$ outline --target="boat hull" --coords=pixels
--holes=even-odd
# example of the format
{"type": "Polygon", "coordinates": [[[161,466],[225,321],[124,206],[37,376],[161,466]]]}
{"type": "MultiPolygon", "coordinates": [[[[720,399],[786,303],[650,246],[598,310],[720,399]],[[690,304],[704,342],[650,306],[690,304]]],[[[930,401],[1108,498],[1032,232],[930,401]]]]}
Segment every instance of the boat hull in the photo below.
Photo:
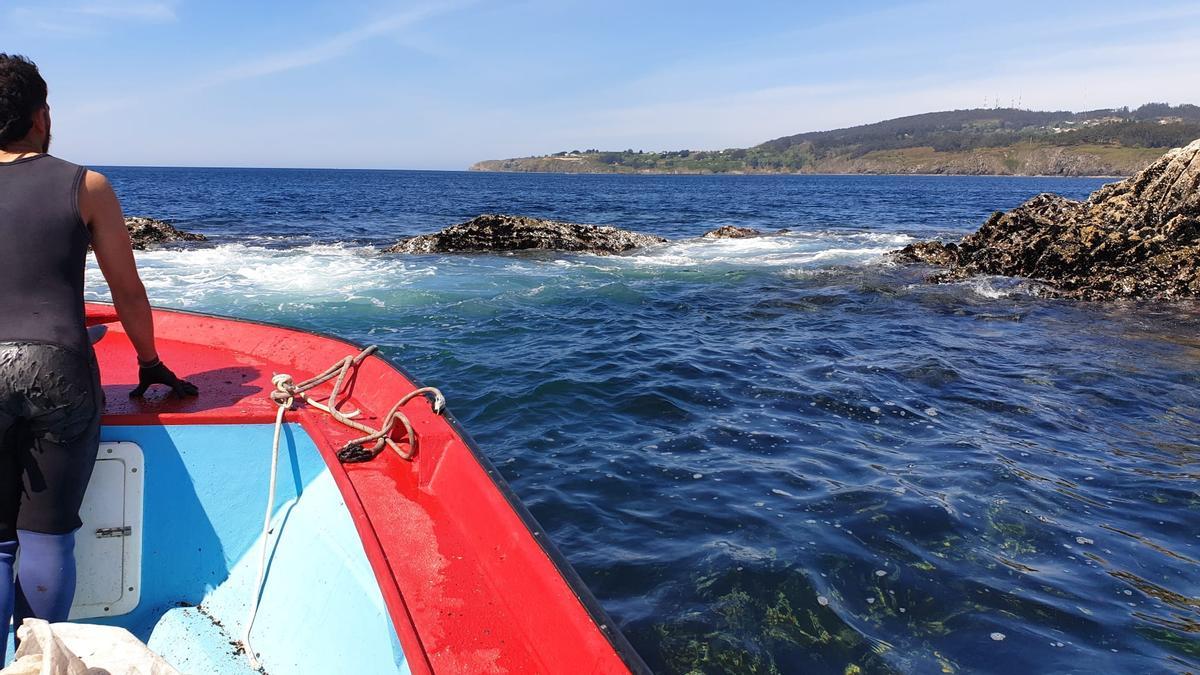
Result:
{"type": "MultiPolygon", "coordinates": [[[[290,496],[312,484],[330,485],[370,573],[400,657],[390,644],[377,655],[394,669],[421,672],[567,672],[612,673],[645,670],[641,661],[515,495],[450,414],[436,414],[420,396],[402,407],[417,433],[416,456],[409,461],[389,450],[362,464],[342,464],[335,453],[359,434],[304,404],[286,414],[290,426],[284,452],[295,454],[281,466],[275,518],[290,496]]],[[[88,324],[109,327],[96,347],[107,399],[103,436],[109,440],[141,438],[153,449],[145,465],[148,478],[161,471],[156,442],[171,445],[173,436],[195,434],[206,427],[213,436],[185,452],[207,467],[208,452],[216,464],[254,478],[233,490],[240,498],[182,496],[183,506],[218,523],[248,514],[262,523],[271,444],[262,436],[274,420],[276,405],[268,398],[273,374],[288,373],[298,382],[359,351],[359,346],[334,338],[277,326],[177,311],[154,310],[160,355],[177,373],[200,386],[201,396],[180,401],[155,391],[142,400],[126,395],[136,382],[135,355],[110,305],[88,304],[88,324]]],[[[370,356],[349,379],[344,410],[362,410],[360,421],[375,427],[395,402],[420,385],[384,358],[370,356]]],[[[162,568],[178,570],[190,593],[176,588],[177,602],[195,602],[198,580],[218,569],[216,553],[201,546],[162,568]]],[[[309,604],[304,593],[271,592],[271,584],[280,579],[271,571],[263,595],[263,624],[276,624],[269,601],[285,595],[296,613],[309,604]]],[[[240,526],[236,544],[220,543],[221,557],[231,579],[253,542],[240,526]]],[[[297,545],[301,555],[309,524],[293,529],[284,526],[272,567],[282,564],[284,546],[297,545]]],[[[171,603],[172,592],[150,590],[149,583],[169,583],[148,573],[141,605],[171,603]]],[[[170,482],[177,485],[225,479],[182,471],[170,482]]],[[[363,608],[359,624],[368,633],[380,625],[363,608]]],[[[300,568],[294,577],[321,581],[319,571],[300,568]]],[[[339,586],[311,589],[314,598],[338,594],[339,586]]],[[[149,521],[144,544],[149,555],[155,545],[149,521]]],[[[372,633],[361,638],[380,645],[384,638],[372,633]]],[[[328,572],[354,576],[351,565],[328,572]]],[[[374,665],[356,672],[381,672],[374,665]]]]}

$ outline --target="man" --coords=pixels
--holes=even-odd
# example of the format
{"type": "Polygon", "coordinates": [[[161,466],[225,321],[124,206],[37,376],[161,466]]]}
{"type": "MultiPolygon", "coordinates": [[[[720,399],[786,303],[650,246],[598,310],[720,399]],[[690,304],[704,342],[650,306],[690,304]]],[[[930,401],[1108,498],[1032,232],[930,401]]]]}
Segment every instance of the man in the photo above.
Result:
{"type": "MultiPolygon", "coordinates": [[[[75,590],[74,533],[81,525],[78,512],[97,454],[103,398],[98,369],[84,323],[83,292],[86,253],[90,244],[109,287],[121,321],[138,355],[140,383],[130,396],[141,396],[151,384],[167,384],[177,396],[196,395],[196,387],[176,377],[157,357],[151,308],[137,270],[120,205],[106,177],[49,155],[51,121],[46,84],[34,63],[25,58],[0,53],[0,625],[6,626],[15,609],[16,626],[29,616],[57,622],[66,620],[75,590]],[[15,584],[12,571],[18,547],[22,555],[15,584]]],[[[6,647],[0,639],[0,664],[6,647]]]]}

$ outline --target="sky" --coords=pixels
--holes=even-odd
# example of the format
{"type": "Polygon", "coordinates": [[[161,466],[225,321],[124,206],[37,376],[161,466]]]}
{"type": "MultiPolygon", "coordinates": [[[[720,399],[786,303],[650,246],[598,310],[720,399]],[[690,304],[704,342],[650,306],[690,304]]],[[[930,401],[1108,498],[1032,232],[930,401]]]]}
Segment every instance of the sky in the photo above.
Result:
{"type": "Polygon", "coordinates": [[[1159,101],[1200,103],[1200,2],[1071,1],[939,2],[711,0],[459,0],[424,2],[369,0],[0,0],[0,52],[24,54],[37,62],[50,86],[55,154],[86,165],[117,165],[465,169],[475,161],[587,148],[660,150],[744,147],[789,134],[856,125],[921,112],[1002,105],[1044,110],[1090,110],[1159,101]]]}

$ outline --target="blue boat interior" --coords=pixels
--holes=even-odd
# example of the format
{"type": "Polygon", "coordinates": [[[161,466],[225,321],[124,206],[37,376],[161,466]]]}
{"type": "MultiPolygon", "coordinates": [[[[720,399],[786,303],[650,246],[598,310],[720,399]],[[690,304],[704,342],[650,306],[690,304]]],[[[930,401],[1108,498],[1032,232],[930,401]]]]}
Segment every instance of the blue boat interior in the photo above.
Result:
{"type": "MultiPolygon", "coordinates": [[[[129,441],[141,447],[144,461],[140,597],[135,607],[123,615],[79,620],[124,627],[183,673],[254,673],[240,645],[255,592],[271,464],[272,425],[196,425],[192,426],[105,426],[102,441],[129,441]]],[[[409,672],[408,665],[345,503],[315,445],[299,425],[285,425],[280,447],[277,491],[268,541],[269,566],[250,640],[265,672],[409,672]]]]}

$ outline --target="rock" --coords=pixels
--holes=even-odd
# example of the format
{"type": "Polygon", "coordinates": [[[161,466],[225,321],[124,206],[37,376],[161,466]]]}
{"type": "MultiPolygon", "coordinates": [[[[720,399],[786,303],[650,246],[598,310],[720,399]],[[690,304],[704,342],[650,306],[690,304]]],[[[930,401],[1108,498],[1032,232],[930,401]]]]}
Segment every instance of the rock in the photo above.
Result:
{"type": "Polygon", "coordinates": [[[664,238],[632,232],[613,227],[571,223],[520,216],[493,214],[483,214],[469,221],[448,227],[437,233],[422,235],[402,240],[385,250],[386,253],[428,253],[547,250],[602,254],[622,253],[640,247],[666,242],[664,238]]]}
{"type": "Polygon", "coordinates": [[[163,221],[146,217],[133,216],[125,218],[125,224],[130,235],[134,250],[145,250],[149,245],[180,241],[204,241],[208,239],[204,235],[182,231],[163,221]]]}
{"type": "Polygon", "coordinates": [[[912,263],[920,263],[939,266],[953,266],[958,262],[957,252],[958,246],[954,243],[946,243],[934,241],[920,242],[909,245],[900,250],[893,253],[893,257],[899,262],[912,263]]]}
{"type": "Polygon", "coordinates": [[[701,236],[712,239],[717,238],[721,239],[742,238],[761,236],[762,232],[752,228],[747,228],[728,225],[709,231],[701,236]]]}
{"type": "Polygon", "coordinates": [[[949,267],[929,279],[935,282],[953,281],[981,274],[1026,277],[1044,281],[1053,293],[1066,297],[1086,299],[1136,298],[1165,299],[1200,297],[1200,139],[1185,147],[1172,150],[1132,178],[1104,186],[1082,202],[1042,193],[1009,212],[993,214],[978,231],[955,243],[921,242],[893,253],[896,260],[949,267]]]}

